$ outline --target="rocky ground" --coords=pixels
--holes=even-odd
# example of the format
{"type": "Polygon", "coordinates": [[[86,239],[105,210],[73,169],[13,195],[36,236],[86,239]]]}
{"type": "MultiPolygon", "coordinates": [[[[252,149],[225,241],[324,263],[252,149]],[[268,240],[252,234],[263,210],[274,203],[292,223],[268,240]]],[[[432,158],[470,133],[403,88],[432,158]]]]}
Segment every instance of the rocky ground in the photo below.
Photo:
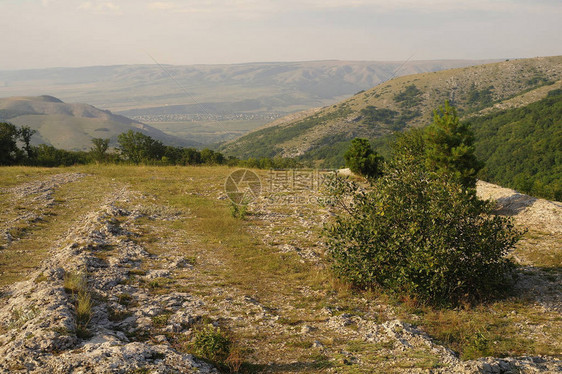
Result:
{"type": "MultiPolygon", "coordinates": [[[[197,317],[191,313],[200,301],[188,294],[175,292],[163,295],[151,295],[146,281],[157,276],[170,275],[166,269],[159,273],[138,271],[141,263],[151,256],[141,246],[133,241],[134,234],[129,230],[143,213],[119,209],[115,204],[127,202],[133,193],[126,188],[120,188],[110,193],[98,209],[80,218],[52,248],[51,255],[28,280],[16,284],[4,291],[0,320],[5,329],[0,339],[0,372],[38,372],[51,373],[88,372],[100,373],[115,372],[131,372],[141,368],[151,372],[217,372],[209,365],[195,361],[191,355],[177,352],[163,335],[145,336],[154,322],[152,318],[166,312],[167,320],[162,327],[167,331],[180,334],[187,331],[197,317]],[[65,289],[65,278],[70,274],[83,274],[87,282],[87,289],[94,301],[89,324],[81,340],[77,335],[76,306],[75,295],[65,289]]],[[[16,187],[9,191],[18,199],[28,197],[34,202],[39,201],[46,206],[52,203],[52,193],[60,184],[69,183],[81,177],[81,174],[61,174],[44,181],[35,182],[16,187]]],[[[185,266],[182,259],[166,258],[169,269],[185,266]]]]}
{"type": "Polygon", "coordinates": [[[511,189],[480,181],[478,185],[478,193],[481,198],[494,200],[498,203],[497,213],[514,218],[516,226],[523,230],[527,230],[527,234],[512,255],[521,266],[520,277],[517,285],[519,293],[548,310],[562,312],[562,203],[540,199],[519,193],[511,189]],[[558,264],[557,268],[541,266],[541,257],[537,258],[537,252],[548,259],[550,263],[558,264]]]}
{"type": "MultiPolygon", "coordinates": [[[[0,302],[0,372],[75,373],[211,373],[219,370],[191,354],[189,347],[195,328],[203,322],[222,326],[237,337],[245,354],[246,372],[299,372],[356,373],[360,372],[441,373],[562,373],[562,361],[557,357],[535,356],[492,358],[462,361],[457,354],[431,337],[419,327],[403,321],[394,306],[351,292],[344,300],[341,295],[281,274],[272,280],[251,277],[228,280],[223,276],[242,269],[232,269],[228,257],[217,250],[225,243],[206,241],[196,236],[197,215],[189,209],[178,209],[126,183],[113,181],[96,208],[75,218],[65,232],[49,247],[49,254],[37,269],[24,280],[2,288],[0,302]],[[78,293],[69,288],[69,280],[81,276],[86,282],[83,292],[92,298],[91,314],[85,324],[78,315],[78,293]],[[198,247],[195,257],[182,251],[188,247],[198,247]],[[182,223],[190,236],[177,229],[182,223]]],[[[247,226],[251,236],[258,239],[271,256],[293,256],[307,272],[324,273],[322,244],[319,235],[320,226],[330,217],[330,210],[306,203],[273,205],[263,198],[251,205],[247,226]]],[[[84,173],[65,173],[41,178],[1,190],[0,198],[31,207],[3,221],[4,251],[10,251],[18,240],[9,235],[17,225],[33,225],[56,200],[53,196],[61,186],[90,178],[94,184],[97,177],[84,173]]],[[[561,204],[532,199],[488,184],[479,184],[479,194],[497,199],[501,204],[502,214],[514,215],[520,224],[540,228],[548,238],[539,237],[531,240],[551,240],[548,245],[559,246],[558,236],[562,233],[561,204]]],[[[561,273],[538,269],[522,253],[520,261],[526,268],[518,287],[545,313],[560,312],[561,273]]],[[[221,189],[193,190],[186,186],[183,194],[222,203],[226,200],[221,189]]],[[[546,328],[560,329],[559,320],[546,328]]]]}

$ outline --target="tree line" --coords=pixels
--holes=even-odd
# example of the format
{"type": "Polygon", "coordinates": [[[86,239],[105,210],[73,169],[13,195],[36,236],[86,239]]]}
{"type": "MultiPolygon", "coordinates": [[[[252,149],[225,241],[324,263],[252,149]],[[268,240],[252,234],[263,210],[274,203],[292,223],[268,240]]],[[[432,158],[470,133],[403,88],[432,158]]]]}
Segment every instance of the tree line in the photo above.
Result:
{"type": "Polygon", "coordinates": [[[111,163],[155,165],[224,165],[257,168],[293,168],[303,166],[293,159],[273,158],[251,158],[244,161],[234,157],[226,157],[222,153],[206,148],[201,150],[163,145],[162,142],[140,132],[131,130],[121,134],[117,138],[118,144],[114,152],[109,150],[110,139],[96,138],[92,139],[92,145],[89,151],[70,151],[56,148],[50,145],[42,144],[35,146],[31,145],[31,138],[37,132],[26,126],[18,127],[10,123],[2,122],[0,126],[0,165],[21,165],[51,167],[66,166],[94,163],[111,163]]]}

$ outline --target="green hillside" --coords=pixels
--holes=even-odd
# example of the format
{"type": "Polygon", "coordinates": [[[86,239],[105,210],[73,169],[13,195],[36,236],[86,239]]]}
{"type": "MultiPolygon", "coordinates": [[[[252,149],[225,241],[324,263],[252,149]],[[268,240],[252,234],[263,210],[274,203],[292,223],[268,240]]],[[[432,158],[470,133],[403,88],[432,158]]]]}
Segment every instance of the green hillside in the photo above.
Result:
{"type": "Polygon", "coordinates": [[[354,137],[379,138],[410,127],[421,127],[431,123],[433,110],[447,100],[457,107],[462,118],[473,117],[512,107],[520,107],[544,98],[551,90],[562,87],[562,56],[515,60],[430,73],[418,74],[396,78],[354,96],[336,105],[326,107],[310,116],[293,120],[279,121],[219,147],[226,154],[242,157],[261,157],[270,156],[297,157],[315,161],[318,165],[332,166],[340,160],[347,143],[354,137]]]}
{"type": "Polygon", "coordinates": [[[562,90],[558,89],[550,92],[546,98],[521,108],[508,110],[473,119],[472,123],[475,134],[476,155],[487,164],[480,174],[482,179],[534,195],[562,201],[562,90]]]}
{"type": "MultiPolygon", "coordinates": [[[[506,109],[482,116],[472,117],[470,121],[475,137],[475,153],[480,160],[485,162],[485,166],[479,174],[479,178],[532,195],[554,200],[562,201],[562,88],[549,91],[546,98],[519,108],[506,109]]],[[[343,155],[350,145],[348,140],[342,141],[335,139],[333,144],[313,150],[298,158],[303,161],[322,160],[322,164],[327,167],[342,167],[344,163],[343,155]]],[[[394,140],[395,136],[391,134],[382,137],[371,139],[372,146],[381,154],[386,157],[390,156],[389,144],[394,140]]]]}

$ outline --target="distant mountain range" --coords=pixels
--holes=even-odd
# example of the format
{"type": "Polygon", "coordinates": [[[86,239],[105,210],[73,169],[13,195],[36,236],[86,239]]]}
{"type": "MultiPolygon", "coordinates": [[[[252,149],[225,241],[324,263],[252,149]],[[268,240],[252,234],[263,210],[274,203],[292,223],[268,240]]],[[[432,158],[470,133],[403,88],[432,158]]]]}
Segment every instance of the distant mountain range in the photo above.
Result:
{"type": "Polygon", "coordinates": [[[549,91],[562,87],[562,56],[514,60],[449,70],[398,77],[338,103],[301,114],[295,114],[276,121],[233,141],[223,144],[219,149],[227,154],[242,157],[298,157],[302,159],[315,161],[318,165],[331,166],[341,165],[343,153],[353,138],[358,137],[376,139],[407,128],[424,126],[432,122],[432,111],[447,100],[458,108],[461,117],[465,119],[491,113],[505,108],[521,107],[545,98],[549,91]]]}
{"type": "Polygon", "coordinates": [[[0,121],[13,123],[18,126],[27,126],[38,131],[31,140],[35,144],[44,143],[52,145],[58,148],[70,150],[85,150],[91,148],[91,138],[111,138],[111,144],[115,146],[118,135],[129,130],[136,130],[170,145],[183,146],[194,146],[199,144],[172,136],[152,127],[119,115],[115,115],[106,110],[102,110],[87,104],[68,104],[52,96],[39,96],[37,97],[13,97],[0,99],[0,121]]]}
{"type": "Polygon", "coordinates": [[[335,103],[361,90],[368,89],[395,76],[436,71],[485,63],[491,61],[469,60],[441,60],[437,61],[380,62],[340,61],[287,62],[181,66],[163,65],[135,65],[40,69],[34,70],[0,71],[0,97],[53,95],[67,102],[79,102],[86,103],[127,116],[188,140],[210,143],[227,140],[239,136],[276,118],[293,112],[335,103]]]}

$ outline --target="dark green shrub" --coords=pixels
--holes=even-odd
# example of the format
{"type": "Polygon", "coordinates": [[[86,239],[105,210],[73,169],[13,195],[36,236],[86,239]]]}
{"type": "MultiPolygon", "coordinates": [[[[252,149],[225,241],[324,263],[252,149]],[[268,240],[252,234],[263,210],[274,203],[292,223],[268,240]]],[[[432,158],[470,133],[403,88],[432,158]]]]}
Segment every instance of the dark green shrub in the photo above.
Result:
{"type": "Polygon", "coordinates": [[[344,158],[346,162],[346,166],[354,173],[370,178],[375,178],[380,175],[382,166],[382,158],[377,153],[373,151],[367,139],[356,138],[353,139],[350,147],[344,155],[344,158]]]}
{"type": "Polygon", "coordinates": [[[524,107],[495,112],[472,120],[475,137],[475,154],[481,159],[485,161],[486,165],[478,174],[481,179],[507,187],[516,189],[521,192],[548,199],[562,201],[562,90],[551,90],[547,97],[524,107]]]}
{"type": "Polygon", "coordinates": [[[411,162],[425,163],[425,149],[424,130],[419,128],[413,128],[396,135],[394,140],[390,139],[389,140],[392,157],[395,159],[403,159],[408,160],[411,162]]]}
{"type": "Polygon", "coordinates": [[[361,113],[364,118],[364,122],[368,124],[379,123],[388,124],[392,124],[395,118],[398,113],[395,111],[385,108],[377,108],[374,106],[370,105],[365,108],[361,110],[361,113]]]}
{"type": "Polygon", "coordinates": [[[473,110],[478,110],[487,107],[491,106],[493,103],[493,92],[494,86],[491,86],[478,90],[475,84],[473,82],[467,93],[467,106],[473,110]]]}
{"type": "Polygon", "coordinates": [[[118,148],[122,156],[127,160],[133,163],[137,164],[151,160],[160,160],[165,152],[165,146],[159,141],[154,139],[149,136],[137,131],[129,130],[129,131],[118,135],[118,148]]]}
{"type": "Polygon", "coordinates": [[[349,181],[338,178],[332,179],[330,186],[339,204],[344,204],[342,212],[326,230],[329,254],[332,261],[332,268],[338,276],[361,288],[379,287],[392,292],[409,295],[432,304],[453,305],[460,302],[480,300],[497,294],[509,285],[512,263],[504,257],[520,237],[520,233],[515,230],[510,220],[502,217],[489,215],[492,208],[491,203],[479,201],[473,190],[467,190],[449,178],[426,170],[422,163],[412,161],[405,157],[397,159],[382,176],[373,182],[372,189],[364,191],[349,181]]]}
{"type": "Polygon", "coordinates": [[[105,162],[108,158],[107,152],[109,145],[110,139],[94,138],[90,141],[92,142],[92,146],[90,149],[90,155],[94,161],[98,163],[105,162]]]}
{"type": "Polygon", "coordinates": [[[408,109],[416,106],[423,101],[422,95],[422,91],[418,89],[416,85],[412,84],[404,88],[401,92],[400,92],[393,97],[395,102],[403,109],[408,109]]]}
{"type": "Polygon", "coordinates": [[[53,167],[64,166],[71,166],[77,164],[87,164],[89,157],[88,153],[81,151],[68,151],[60,149],[45,144],[41,144],[34,148],[35,159],[31,160],[32,164],[39,166],[53,167]]]}

